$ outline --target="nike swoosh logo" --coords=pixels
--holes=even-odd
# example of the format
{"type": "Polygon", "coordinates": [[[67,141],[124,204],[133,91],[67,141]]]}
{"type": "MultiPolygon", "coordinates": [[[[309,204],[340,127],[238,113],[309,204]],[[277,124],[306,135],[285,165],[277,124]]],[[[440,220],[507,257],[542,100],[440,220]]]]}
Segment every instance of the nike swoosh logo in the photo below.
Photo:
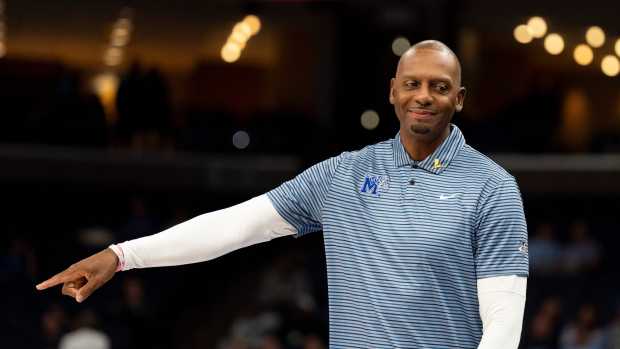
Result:
{"type": "Polygon", "coordinates": [[[454,198],[458,196],[460,194],[448,194],[450,195],[444,194],[442,194],[439,196],[439,200],[446,200],[454,198]]]}

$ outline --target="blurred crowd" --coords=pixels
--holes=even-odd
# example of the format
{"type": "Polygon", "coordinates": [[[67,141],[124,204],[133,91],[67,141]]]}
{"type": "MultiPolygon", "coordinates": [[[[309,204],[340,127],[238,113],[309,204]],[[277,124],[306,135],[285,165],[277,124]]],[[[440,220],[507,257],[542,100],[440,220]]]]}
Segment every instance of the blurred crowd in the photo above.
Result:
{"type": "MultiPolygon", "coordinates": [[[[378,128],[369,132],[360,125],[360,106],[351,104],[349,99],[337,100],[329,118],[312,109],[282,105],[258,107],[255,96],[222,96],[219,86],[205,85],[215,68],[200,63],[184,78],[170,76],[156,68],[135,62],[119,74],[115,92],[105,95],[97,94],[93,77],[82,71],[57,63],[9,61],[0,61],[0,100],[4,113],[13,117],[4,118],[0,133],[0,143],[19,143],[101,148],[118,147],[140,150],[204,152],[238,152],[232,140],[234,134],[239,131],[247,132],[250,138],[248,146],[240,147],[247,152],[272,153],[287,153],[320,159],[338,150],[358,148],[381,139],[393,137],[399,125],[387,100],[382,98],[376,108],[381,115],[378,128]]],[[[606,127],[598,130],[584,124],[565,125],[564,106],[573,94],[564,91],[551,76],[543,82],[533,77],[529,88],[507,100],[503,106],[492,111],[479,111],[482,96],[472,96],[462,114],[455,115],[455,121],[464,132],[468,142],[483,152],[511,152],[530,153],[553,152],[612,152],[620,150],[617,134],[614,128],[606,127]],[[496,130],[512,130],[508,134],[496,130]]],[[[235,90],[229,86],[221,86],[224,91],[235,90]]]]}
{"type": "MultiPolygon", "coordinates": [[[[317,139],[313,137],[299,143],[294,137],[276,137],[280,133],[294,134],[302,131],[306,134],[319,134],[320,125],[304,111],[284,106],[267,110],[255,109],[241,112],[212,105],[208,98],[201,96],[192,96],[192,92],[172,94],[170,77],[155,67],[145,66],[137,61],[116,77],[104,76],[101,81],[85,72],[57,63],[8,61],[3,59],[0,63],[0,73],[5,79],[0,82],[0,103],[3,107],[3,114],[12,116],[3,119],[0,129],[0,144],[31,144],[88,148],[121,148],[139,151],[177,151],[218,153],[233,152],[243,149],[247,152],[270,152],[295,154],[301,156],[310,152],[317,139]],[[240,147],[233,144],[233,135],[240,130],[250,134],[249,144],[240,147]],[[97,92],[97,83],[112,85],[98,88],[111,88],[107,95],[97,92]]],[[[176,82],[178,91],[199,89],[200,82],[208,76],[210,70],[198,64],[189,77],[176,82]]],[[[250,102],[237,101],[241,104],[250,102]]]]}
{"type": "MultiPolygon", "coordinates": [[[[33,225],[21,228],[8,224],[8,238],[0,240],[0,284],[3,314],[0,332],[2,347],[75,349],[136,348],[179,348],[206,347],[226,349],[261,349],[283,348],[315,349],[326,348],[327,323],[326,294],[319,239],[306,239],[306,245],[288,241],[252,248],[212,262],[184,267],[129,271],[117,274],[111,282],[82,304],[60,295],[60,288],[40,293],[34,289],[34,284],[67,266],[71,263],[112,243],[153,233],[189,218],[187,210],[177,207],[155,215],[153,208],[142,197],[129,197],[122,217],[93,225],[86,218],[79,219],[73,232],[63,235],[60,227],[52,227],[49,235],[27,232],[33,225]],[[311,255],[312,251],[319,252],[319,256],[311,255]]],[[[45,226],[34,224],[38,229],[45,226]]]]}
{"type": "MultiPolygon", "coordinates": [[[[60,229],[71,229],[61,224],[41,236],[21,229],[45,228],[45,222],[31,223],[24,228],[6,221],[7,239],[2,240],[0,262],[0,278],[4,316],[0,328],[3,346],[26,348],[176,348],[209,347],[221,349],[326,349],[328,332],[327,295],[321,235],[315,234],[299,239],[284,238],[246,249],[206,263],[180,267],[129,271],[118,274],[111,282],[81,305],[61,295],[59,289],[39,294],[33,289],[36,283],[67,266],[81,256],[85,256],[115,241],[121,241],[159,231],[211,207],[188,210],[185,205],[160,205],[143,197],[131,196],[115,218],[101,220],[79,216],[71,233],[61,234],[60,229]]],[[[566,222],[548,220],[530,221],[530,243],[531,271],[521,349],[619,349],[620,342],[620,285],[615,268],[618,258],[614,256],[608,233],[617,231],[618,225],[607,225],[608,231],[603,230],[589,218],[566,222]]]]}
{"type": "Polygon", "coordinates": [[[584,219],[577,219],[563,227],[556,222],[542,222],[531,228],[529,246],[531,275],[528,285],[528,301],[522,348],[533,349],[613,349],[620,348],[620,285],[614,265],[617,264],[617,257],[606,253],[613,253],[613,240],[606,246],[600,238],[613,231],[591,231],[590,222],[584,219]]]}

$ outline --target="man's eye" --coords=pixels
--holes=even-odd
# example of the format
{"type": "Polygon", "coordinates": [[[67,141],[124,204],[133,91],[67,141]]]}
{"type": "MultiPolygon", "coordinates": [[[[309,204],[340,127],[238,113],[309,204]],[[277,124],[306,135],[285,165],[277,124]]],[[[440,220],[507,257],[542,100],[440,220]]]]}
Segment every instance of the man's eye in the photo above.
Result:
{"type": "Polygon", "coordinates": [[[436,84],[436,89],[441,93],[447,93],[449,90],[448,86],[444,84],[438,84],[437,86],[436,84]]]}
{"type": "Polygon", "coordinates": [[[405,81],[405,86],[410,88],[417,87],[419,85],[418,82],[414,81],[407,81],[406,83],[405,81]]]}

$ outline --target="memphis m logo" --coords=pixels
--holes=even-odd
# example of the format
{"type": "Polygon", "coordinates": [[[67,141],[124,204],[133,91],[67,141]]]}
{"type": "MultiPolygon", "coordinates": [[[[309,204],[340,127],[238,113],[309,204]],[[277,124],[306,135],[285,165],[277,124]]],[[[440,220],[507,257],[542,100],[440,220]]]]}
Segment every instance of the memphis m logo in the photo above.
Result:
{"type": "Polygon", "coordinates": [[[369,193],[378,196],[381,192],[386,191],[389,187],[389,182],[387,176],[382,176],[366,175],[360,190],[361,193],[369,193]]]}

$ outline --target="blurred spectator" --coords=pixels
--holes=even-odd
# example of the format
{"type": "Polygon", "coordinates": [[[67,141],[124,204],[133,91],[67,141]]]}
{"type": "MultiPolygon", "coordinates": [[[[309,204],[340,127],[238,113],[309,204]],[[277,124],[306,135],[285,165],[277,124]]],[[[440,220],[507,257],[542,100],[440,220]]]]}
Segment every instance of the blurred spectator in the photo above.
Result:
{"type": "Polygon", "coordinates": [[[157,231],[157,225],[149,212],[146,204],[142,198],[134,196],[130,198],[129,206],[130,214],[125,224],[120,229],[121,236],[119,238],[122,240],[127,240],[136,238],[156,233],[157,231]]]}
{"type": "Polygon", "coordinates": [[[71,146],[84,146],[101,147],[107,144],[107,128],[104,110],[99,98],[93,93],[82,91],[82,78],[78,72],[66,69],[63,70],[51,97],[49,106],[32,116],[31,124],[37,141],[49,144],[71,146]]]}
{"type": "Polygon", "coordinates": [[[114,319],[113,332],[119,343],[115,344],[115,347],[130,348],[155,348],[157,337],[153,330],[153,321],[157,321],[148,305],[142,280],[134,276],[129,276],[124,279],[122,283],[122,302],[113,304],[112,309],[112,315],[114,319]]]}
{"type": "Polygon", "coordinates": [[[162,137],[166,135],[171,126],[171,108],[168,88],[164,78],[160,71],[154,68],[144,72],[140,64],[136,62],[132,64],[126,75],[122,79],[117,94],[116,104],[119,118],[117,127],[122,144],[129,142],[134,149],[158,149],[162,144],[162,137]]]}
{"type": "Polygon", "coordinates": [[[306,336],[303,349],[326,349],[325,345],[320,337],[314,334],[309,334],[311,335],[306,336]]]}
{"type": "Polygon", "coordinates": [[[95,314],[92,310],[87,309],[80,312],[74,321],[74,330],[64,335],[60,340],[59,349],[106,349],[110,348],[110,339],[105,333],[97,329],[98,320],[95,314]]]}
{"type": "Polygon", "coordinates": [[[569,324],[562,332],[560,336],[560,349],[604,349],[604,334],[602,330],[597,327],[597,314],[594,305],[590,304],[585,304],[579,309],[577,320],[569,324]]]}
{"type": "Polygon", "coordinates": [[[264,272],[259,290],[259,301],[267,305],[288,305],[306,311],[313,311],[316,307],[317,303],[312,291],[312,285],[309,277],[305,269],[300,265],[298,256],[292,255],[280,255],[268,269],[264,272]]]}
{"type": "Polygon", "coordinates": [[[43,348],[56,348],[61,335],[65,328],[66,318],[66,314],[63,308],[57,304],[53,304],[41,315],[41,321],[43,336],[42,338],[44,343],[43,348]]]}
{"type": "Polygon", "coordinates": [[[615,318],[613,322],[609,326],[607,336],[607,342],[606,349],[620,349],[620,305],[617,309],[615,318]]]}
{"type": "Polygon", "coordinates": [[[591,238],[589,234],[589,228],[585,221],[579,220],[572,223],[569,228],[569,233],[570,241],[564,252],[563,261],[564,270],[567,272],[572,274],[591,271],[597,268],[601,257],[600,249],[598,243],[591,238]]]}
{"type": "Polygon", "coordinates": [[[557,341],[559,330],[559,322],[561,303],[557,298],[546,298],[538,311],[534,316],[530,324],[529,333],[529,338],[526,339],[528,349],[552,349],[557,347],[557,341]]]}
{"type": "Polygon", "coordinates": [[[21,238],[16,238],[11,240],[7,255],[0,255],[0,280],[5,276],[20,275],[20,276],[25,275],[32,279],[35,277],[38,267],[36,255],[32,246],[28,240],[21,238]]]}
{"type": "Polygon", "coordinates": [[[268,335],[264,337],[263,336],[262,342],[259,348],[260,349],[282,349],[284,348],[281,341],[277,336],[273,335],[268,335]]]}
{"type": "Polygon", "coordinates": [[[275,312],[266,311],[253,317],[244,317],[236,319],[232,325],[231,332],[231,338],[228,342],[239,346],[241,342],[248,346],[248,348],[261,348],[265,345],[272,345],[275,344],[266,339],[267,337],[276,332],[281,328],[282,322],[281,315],[275,312]]]}
{"type": "Polygon", "coordinates": [[[560,267],[562,255],[562,249],[559,243],[555,239],[555,227],[549,223],[543,223],[538,225],[534,236],[529,243],[529,251],[531,267],[533,271],[537,273],[546,274],[557,271],[560,267]]]}

